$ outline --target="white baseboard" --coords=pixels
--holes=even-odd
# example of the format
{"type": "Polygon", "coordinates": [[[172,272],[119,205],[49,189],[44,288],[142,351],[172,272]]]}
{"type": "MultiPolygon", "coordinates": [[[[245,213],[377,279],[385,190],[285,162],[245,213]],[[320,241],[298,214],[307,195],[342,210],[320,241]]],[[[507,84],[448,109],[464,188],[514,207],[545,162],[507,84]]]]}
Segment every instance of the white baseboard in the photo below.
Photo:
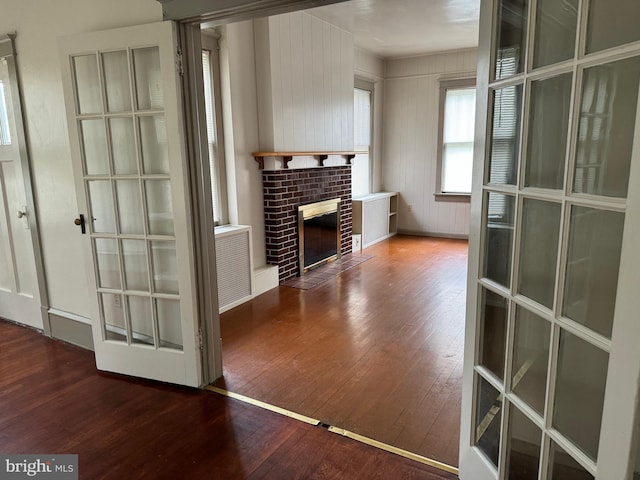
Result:
{"type": "Polygon", "coordinates": [[[93,338],[92,333],[91,320],[85,317],[75,314],[52,308],[48,309],[49,321],[51,328],[51,336],[55,338],[89,350],[94,350],[93,338]]]}
{"type": "Polygon", "coordinates": [[[278,267],[276,266],[269,265],[253,270],[252,275],[252,294],[219,308],[219,313],[221,314],[252,299],[265,292],[279,286],[278,267]]]}
{"type": "Polygon", "coordinates": [[[468,234],[458,234],[435,232],[426,232],[407,230],[401,229],[403,230],[398,230],[398,234],[401,235],[420,236],[441,238],[462,239],[468,239],[468,234]]]}
{"type": "Polygon", "coordinates": [[[219,308],[219,313],[221,314],[229,310],[246,302],[251,300],[254,296],[247,296],[224,306],[219,308]]]}
{"type": "Polygon", "coordinates": [[[253,285],[252,297],[255,297],[272,289],[278,287],[279,283],[278,266],[272,265],[267,265],[253,270],[253,285]]]}

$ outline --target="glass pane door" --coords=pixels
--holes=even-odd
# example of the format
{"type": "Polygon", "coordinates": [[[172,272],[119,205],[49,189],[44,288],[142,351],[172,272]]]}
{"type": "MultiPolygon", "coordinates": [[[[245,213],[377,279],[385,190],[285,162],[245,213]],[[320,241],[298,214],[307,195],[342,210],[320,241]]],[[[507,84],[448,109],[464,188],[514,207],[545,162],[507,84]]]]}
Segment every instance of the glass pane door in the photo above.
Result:
{"type": "Polygon", "coordinates": [[[194,267],[192,258],[184,177],[180,102],[175,61],[175,27],[167,22],[63,39],[63,57],[69,66],[66,79],[67,109],[75,167],[81,210],[86,212],[90,283],[95,282],[95,296],[92,300],[96,356],[98,368],[179,383],[199,385],[199,379],[192,279],[194,267]]]}
{"type": "MultiPolygon", "coordinates": [[[[640,188],[632,168],[640,159],[637,118],[640,82],[640,40],[637,29],[620,32],[604,18],[604,9],[640,12],[639,3],[622,0],[607,2],[592,1],[503,0],[483,2],[484,30],[495,26],[493,33],[483,32],[488,65],[478,70],[489,74],[477,84],[484,85],[485,117],[478,119],[488,138],[481,170],[477,164],[474,197],[477,236],[471,239],[467,352],[461,454],[462,480],[493,478],[558,480],[622,478],[611,474],[610,458],[630,459],[630,434],[618,448],[603,442],[604,432],[613,429],[615,384],[636,385],[638,378],[615,367],[616,349],[627,351],[622,332],[638,321],[617,310],[626,302],[639,301],[619,293],[619,278],[625,262],[638,262],[638,253],[624,246],[640,212],[631,209],[629,200],[640,188]]],[[[627,420],[633,423],[635,409],[627,420]]]]}
{"type": "Polygon", "coordinates": [[[167,315],[173,302],[179,302],[179,290],[169,293],[156,289],[158,277],[177,278],[176,263],[165,263],[161,272],[152,261],[154,242],[162,241],[163,255],[176,256],[170,180],[160,72],[159,47],[144,47],[72,56],[74,84],[77,102],[76,114],[82,138],[82,159],[85,183],[89,198],[89,230],[92,238],[97,275],[101,280],[98,290],[104,340],[117,341],[124,343],[182,350],[182,341],[179,332],[180,317],[167,315]],[[160,318],[167,324],[160,329],[160,318]],[[121,321],[107,321],[116,318],[121,321]]]}

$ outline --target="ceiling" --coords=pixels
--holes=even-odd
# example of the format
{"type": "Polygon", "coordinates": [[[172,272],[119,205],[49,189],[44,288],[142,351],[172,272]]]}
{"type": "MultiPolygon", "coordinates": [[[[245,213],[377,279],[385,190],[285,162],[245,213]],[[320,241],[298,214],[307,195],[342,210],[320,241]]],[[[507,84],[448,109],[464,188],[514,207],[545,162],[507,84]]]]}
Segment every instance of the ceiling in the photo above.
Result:
{"type": "Polygon", "coordinates": [[[457,49],[477,47],[478,43],[480,0],[353,0],[307,10],[311,14],[354,34],[354,45],[384,58],[407,56],[457,49]]]}

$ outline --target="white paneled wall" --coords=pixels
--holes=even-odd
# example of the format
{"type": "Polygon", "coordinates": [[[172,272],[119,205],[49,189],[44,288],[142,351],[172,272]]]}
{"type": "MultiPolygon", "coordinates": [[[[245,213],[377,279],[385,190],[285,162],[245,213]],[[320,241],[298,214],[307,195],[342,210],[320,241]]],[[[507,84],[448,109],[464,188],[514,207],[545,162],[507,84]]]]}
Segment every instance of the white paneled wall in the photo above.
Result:
{"type": "Polygon", "coordinates": [[[401,232],[461,236],[468,235],[469,203],[435,201],[438,141],[439,95],[439,80],[475,77],[477,54],[476,49],[407,58],[388,60],[386,66],[384,112],[385,117],[383,147],[383,182],[384,190],[399,192],[398,228],[401,232]]]}
{"type": "MultiPolygon", "coordinates": [[[[255,37],[258,86],[260,133],[260,150],[267,151],[353,150],[353,97],[354,51],[352,34],[303,12],[296,12],[256,21],[255,37]]],[[[295,159],[292,167],[305,165],[297,165],[295,159]]]]}

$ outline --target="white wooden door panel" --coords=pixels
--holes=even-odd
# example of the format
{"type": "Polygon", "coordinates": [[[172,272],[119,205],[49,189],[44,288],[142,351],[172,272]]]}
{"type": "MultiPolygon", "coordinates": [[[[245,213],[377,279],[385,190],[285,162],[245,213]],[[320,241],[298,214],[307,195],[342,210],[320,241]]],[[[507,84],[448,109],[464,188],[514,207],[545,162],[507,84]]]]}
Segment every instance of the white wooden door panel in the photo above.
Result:
{"type": "MultiPolygon", "coordinates": [[[[15,105],[20,104],[16,80],[15,63],[12,53],[7,52],[6,56],[0,55],[0,317],[39,328],[43,328],[40,310],[40,296],[31,231],[30,217],[33,213],[28,210],[22,162],[28,160],[21,158],[21,150],[25,147],[19,143],[22,138],[17,129],[17,122],[21,122],[21,118],[16,118],[15,105]]],[[[5,48],[13,41],[7,37],[0,38],[4,50],[14,50],[5,48]]]]}
{"type": "Polygon", "coordinates": [[[176,27],[171,21],[67,37],[59,40],[67,116],[80,215],[86,219],[83,256],[86,263],[96,360],[98,369],[197,387],[201,382],[201,364],[198,338],[192,231],[186,177],[184,139],[176,27]]]}

